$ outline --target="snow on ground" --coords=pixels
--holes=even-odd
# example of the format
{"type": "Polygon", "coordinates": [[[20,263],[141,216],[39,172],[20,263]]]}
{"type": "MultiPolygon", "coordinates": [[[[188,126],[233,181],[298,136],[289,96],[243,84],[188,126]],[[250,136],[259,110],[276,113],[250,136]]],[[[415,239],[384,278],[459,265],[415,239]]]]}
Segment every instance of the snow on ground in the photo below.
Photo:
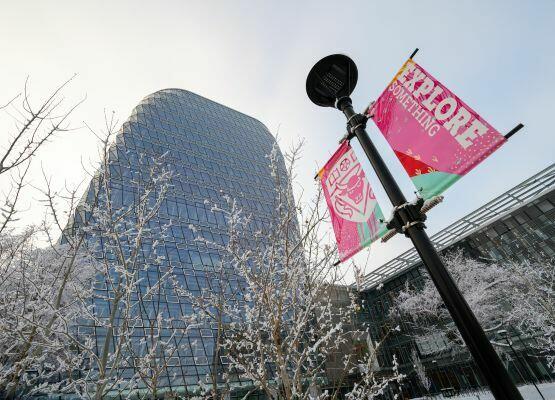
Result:
{"type": "MultiPolygon", "coordinates": [[[[494,398],[489,391],[482,391],[458,396],[447,397],[441,396],[431,396],[427,399],[439,400],[441,399],[454,400],[494,400],[494,398]]],[[[533,385],[518,386],[518,388],[525,400],[541,400],[542,398],[536,389],[533,385]]],[[[555,382],[550,383],[545,383],[537,385],[545,400],[555,400],[555,382]]]]}

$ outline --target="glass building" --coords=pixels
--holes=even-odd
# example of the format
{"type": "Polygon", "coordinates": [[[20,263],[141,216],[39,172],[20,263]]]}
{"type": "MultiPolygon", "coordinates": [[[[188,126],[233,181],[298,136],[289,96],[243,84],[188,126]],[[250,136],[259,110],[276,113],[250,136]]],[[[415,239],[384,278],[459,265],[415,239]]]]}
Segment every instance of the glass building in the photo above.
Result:
{"type": "MultiPolygon", "coordinates": [[[[468,256],[487,261],[518,261],[555,259],[555,163],[432,236],[431,241],[442,254],[459,248],[468,256]]],[[[401,321],[400,332],[388,332],[399,322],[390,320],[389,309],[398,292],[404,289],[407,282],[414,287],[421,287],[427,273],[415,249],[410,249],[367,275],[360,296],[363,301],[362,323],[368,328],[373,340],[378,341],[388,334],[378,356],[380,369],[389,370],[394,354],[408,376],[403,387],[405,394],[411,397],[425,395],[414,374],[411,353],[414,349],[423,362],[432,383],[431,392],[467,390],[487,385],[468,354],[444,354],[444,337],[431,337],[418,343],[413,339],[414,325],[401,321]]],[[[555,378],[546,365],[545,360],[533,351],[526,343],[535,338],[511,337],[518,355],[509,364],[509,371],[515,382],[520,384],[551,380],[555,378]]]]}
{"type": "MultiPolygon", "coordinates": [[[[215,267],[223,260],[218,245],[225,245],[228,240],[225,215],[212,205],[226,206],[224,196],[235,199],[244,213],[252,215],[250,230],[259,229],[268,224],[275,209],[274,198],[276,188],[271,173],[268,156],[276,145],[275,139],[260,121],[193,93],[179,89],[165,89],[147,96],[137,105],[117,136],[108,160],[110,196],[111,203],[125,207],[137,200],[136,178],[145,176],[152,160],[162,156],[164,168],[173,172],[168,192],[155,216],[148,221],[149,234],[143,236],[136,267],[141,280],[139,293],[133,295],[135,299],[159,284],[161,276],[171,268],[176,281],[195,296],[206,290],[228,290],[237,292],[242,282],[227,274],[223,283],[214,273],[215,267]],[[199,234],[205,241],[198,241],[199,234]]],[[[221,375],[227,364],[226,356],[215,352],[217,327],[209,323],[184,331],[180,318],[196,313],[190,301],[172,290],[166,281],[163,287],[155,288],[155,295],[134,311],[131,344],[127,343],[122,351],[126,362],[119,362],[115,376],[124,380],[138,374],[142,356],[150,350],[149,326],[153,313],[160,313],[172,323],[156,329],[170,351],[159,356],[164,359],[161,373],[156,378],[158,387],[179,394],[194,393],[198,388],[198,382],[209,376],[221,375]]],[[[111,314],[114,294],[113,273],[98,277],[93,303],[97,316],[107,318],[111,314]]],[[[112,334],[109,352],[116,352],[119,325],[113,332],[100,324],[85,320],[78,328],[80,336],[94,338],[97,354],[102,354],[108,335],[112,334]]],[[[90,234],[89,241],[96,249],[96,257],[102,262],[113,259],[113,251],[107,248],[105,237],[90,234]]],[[[137,232],[123,238],[123,252],[128,256],[137,232]]],[[[278,149],[280,176],[285,177],[285,164],[278,149]]],[[[85,202],[93,202],[94,179],[85,202]]],[[[138,388],[148,388],[147,384],[138,379],[138,388]]],[[[249,385],[236,377],[237,386],[249,385]]],[[[77,225],[84,220],[76,217],[77,225]]]]}

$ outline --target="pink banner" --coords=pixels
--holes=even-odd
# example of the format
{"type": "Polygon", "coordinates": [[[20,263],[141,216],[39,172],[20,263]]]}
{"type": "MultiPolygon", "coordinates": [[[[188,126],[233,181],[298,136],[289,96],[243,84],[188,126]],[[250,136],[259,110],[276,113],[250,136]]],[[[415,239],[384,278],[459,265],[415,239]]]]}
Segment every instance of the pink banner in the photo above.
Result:
{"type": "Polygon", "coordinates": [[[321,170],[319,174],[324,194],[330,213],[339,253],[339,258],[343,262],[384,234],[387,230],[384,224],[379,221],[383,215],[361,165],[357,159],[348,141],[345,141],[321,170]]]}
{"type": "Polygon", "coordinates": [[[505,138],[466,104],[410,58],[403,66],[369,111],[370,115],[393,149],[422,196],[427,199],[441,193],[477,165],[505,142],[505,138]]]}

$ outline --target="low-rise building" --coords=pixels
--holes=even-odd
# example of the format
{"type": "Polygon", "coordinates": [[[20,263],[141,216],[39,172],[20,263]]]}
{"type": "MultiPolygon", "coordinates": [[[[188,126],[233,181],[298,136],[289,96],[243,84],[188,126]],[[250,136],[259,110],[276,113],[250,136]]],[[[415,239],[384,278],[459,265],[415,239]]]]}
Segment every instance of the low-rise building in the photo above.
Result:
{"type": "MultiPolygon", "coordinates": [[[[555,258],[555,163],[452,224],[431,237],[435,246],[442,254],[459,249],[471,257],[487,261],[522,261],[533,260],[542,261],[555,258]]],[[[482,386],[486,384],[468,353],[464,354],[446,354],[442,351],[444,338],[440,335],[416,342],[410,324],[401,323],[400,332],[389,332],[397,322],[390,320],[389,311],[393,298],[409,282],[411,286],[419,287],[427,273],[415,249],[410,249],[366,276],[363,289],[360,294],[363,306],[362,320],[369,330],[373,340],[378,341],[389,331],[378,357],[379,368],[390,368],[393,356],[397,357],[402,369],[409,375],[404,386],[407,395],[413,396],[422,394],[423,390],[415,375],[411,352],[416,349],[427,370],[428,377],[432,380],[431,392],[439,392],[443,389],[465,390],[482,386]]],[[[545,362],[527,343],[535,338],[512,337],[512,343],[518,355],[509,363],[509,371],[516,383],[530,383],[534,381],[552,380],[555,375],[550,371],[545,362]]]]}

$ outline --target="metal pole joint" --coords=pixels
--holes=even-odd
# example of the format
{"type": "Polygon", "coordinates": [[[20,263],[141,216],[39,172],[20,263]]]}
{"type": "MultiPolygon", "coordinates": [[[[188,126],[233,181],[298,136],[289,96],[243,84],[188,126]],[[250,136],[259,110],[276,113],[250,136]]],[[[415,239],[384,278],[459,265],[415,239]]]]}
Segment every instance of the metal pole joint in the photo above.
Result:
{"type": "MultiPolygon", "coordinates": [[[[349,116],[347,120],[347,133],[341,138],[340,143],[346,140],[350,141],[350,140],[356,136],[356,130],[360,128],[361,129],[365,129],[367,124],[368,118],[366,115],[360,113],[356,113],[349,116]]],[[[352,102],[350,98],[346,96],[340,98],[336,100],[336,107],[343,112],[347,108],[352,106],[352,102]]]]}
{"type": "Polygon", "coordinates": [[[413,226],[422,229],[426,228],[425,222],[428,217],[421,211],[424,204],[424,199],[419,197],[415,202],[408,202],[394,207],[392,218],[385,224],[388,230],[394,231],[399,234],[403,234],[407,237],[410,237],[407,229],[413,226]]]}

